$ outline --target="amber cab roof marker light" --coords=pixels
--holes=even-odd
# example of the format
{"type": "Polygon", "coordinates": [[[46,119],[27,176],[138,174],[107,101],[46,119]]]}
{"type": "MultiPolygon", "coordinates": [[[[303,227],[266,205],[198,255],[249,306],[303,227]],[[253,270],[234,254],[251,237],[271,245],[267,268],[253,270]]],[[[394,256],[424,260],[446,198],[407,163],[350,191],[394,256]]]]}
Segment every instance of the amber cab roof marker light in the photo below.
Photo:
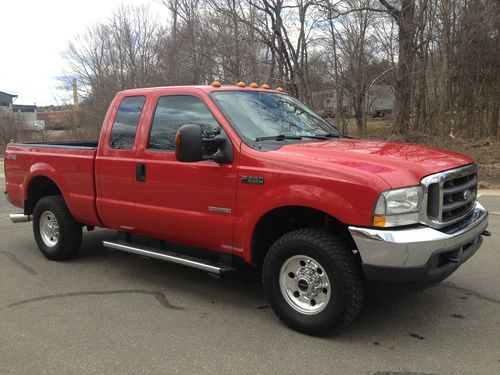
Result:
{"type": "Polygon", "coordinates": [[[258,88],[259,86],[256,82],[252,82],[249,86],[252,88],[258,88]]]}
{"type": "Polygon", "coordinates": [[[236,85],[239,87],[246,87],[246,86],[245,82],[241,81],[239,81],[236,85]]]}
{"type": "Polygon", "coordinates": [[[213,81],[211,85],[211,86],[216,87],[221,87],[221,83],[220,82],[216,80],[217,81],[213,81]]]}
{"type": "Polygon", "coordinates": [[[283,88],[279,86],[279,88],[278,86],[275,90],[279,92],[284,92],[284,89],[283,88]]]}
{"type": "Polygon", "coordinates": [[[270,89],[270,86],[266,83],[264,83],[261,87],[266,90],[270,89]]]}

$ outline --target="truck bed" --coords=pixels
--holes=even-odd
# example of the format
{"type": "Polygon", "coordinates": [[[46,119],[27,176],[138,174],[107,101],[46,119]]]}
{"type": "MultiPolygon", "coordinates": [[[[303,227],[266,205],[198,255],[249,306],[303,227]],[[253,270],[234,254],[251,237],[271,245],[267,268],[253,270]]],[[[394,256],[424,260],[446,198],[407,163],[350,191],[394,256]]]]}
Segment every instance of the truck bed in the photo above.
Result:
{"type": "Polygon", "coordinates": [[[98,146],[98,141],[63,141],[61,142],[37,142],[15,143],[11,143],[8,145],[25,146],[38,146],[43,147],[70,148],[79,148],[77,149],[85,148],[96,149],[98,146]]]}
{"type": "Polygon", "coordinates": [[[31,187],[38,183],[46,183],[48,178],[55,184],[62,194],[71,212],[77,221],[83,224],[92,225],[100,225],[95,204],[96,191],[95,186],[95,159],[97,151],[98,142],[80,141],[71,141],[69,142],[46,142],[12,143],[8,144],[5,155],[6,192],[11,203],[17,207],[24,208],[31,187]]]}

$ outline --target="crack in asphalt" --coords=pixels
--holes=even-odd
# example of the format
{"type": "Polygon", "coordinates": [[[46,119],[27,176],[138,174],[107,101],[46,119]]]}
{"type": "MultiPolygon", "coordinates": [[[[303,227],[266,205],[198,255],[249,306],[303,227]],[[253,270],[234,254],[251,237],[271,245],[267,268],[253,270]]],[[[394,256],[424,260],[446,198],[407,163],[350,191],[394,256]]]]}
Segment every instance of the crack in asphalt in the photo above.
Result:
{"type": "Polygon", "coordinates": [[[479,299],[487,301],[492,303],[499,304],[500,304],[500,300],[497,300],[493,298],[485,296],[475,291],[466,288],[460,287],[455,284],[451,282],[447,282],[437,285],[437,287],[439,287],[451,289],[457,291],[463,292],[469,295],[471,295],[479,299]]]}
{"type": "Polygon", "coordinates": [[[1,250],[0,249],[0,253],[5,255],[11,262],[28,273],[32,275],[36,275],[38,274],[35,270],[18,259],[16,255],[10,252],[1,250]]]}
{"type": "Polygon", "coordinates": [[[108,291],[86,291],[66,293],[49,295],[42,296],[19,301],[10,304],[5,307],[10,308],[17,306],[33,303],[55,299],[65,298],[70,297],[87,296],[106,295],[129,294],[137,294],[148,295],[152,296],[164,307],[171,310],[184,310],[185,308],[176,306],[171,304],[167,299],[164,293],[156,291],[144,290],[112,290],[108,291]]]}

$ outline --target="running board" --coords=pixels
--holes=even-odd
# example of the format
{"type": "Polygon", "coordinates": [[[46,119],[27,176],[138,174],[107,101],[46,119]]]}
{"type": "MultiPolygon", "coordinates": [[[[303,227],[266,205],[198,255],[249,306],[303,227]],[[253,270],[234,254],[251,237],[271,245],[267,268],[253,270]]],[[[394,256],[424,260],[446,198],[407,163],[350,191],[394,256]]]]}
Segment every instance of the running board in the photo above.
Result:
{"type": "Polygon", "coordinates": [[[212,262],[202,259],[185,256],[174,253],[164,251],[160,251],[154,248],[133,245],[125,242],[118,242],[102,241],[103,246],[110,249],[122,251],[152,258],[191,267],[219,275],[223,275],[235,271],[233,267],[212,262]]]}

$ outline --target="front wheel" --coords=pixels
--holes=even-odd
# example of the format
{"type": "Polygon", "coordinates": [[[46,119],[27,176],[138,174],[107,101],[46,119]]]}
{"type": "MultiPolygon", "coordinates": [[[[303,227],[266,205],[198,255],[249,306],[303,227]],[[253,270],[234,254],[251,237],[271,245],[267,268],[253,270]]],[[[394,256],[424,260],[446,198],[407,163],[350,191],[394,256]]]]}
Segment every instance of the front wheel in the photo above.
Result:
{"type": "Polygon", "coordinates": [[[360,265],[351,250],[346,247],[340,240],[325,231],[314,229],[301,229],[284,235],[273,244],[266,256],[263,267],[263,280],[264,290],[274,311],[285,324],[298,331],[309,334],[322,336],[334,333],[350,324],[355,318],[361,308],[364,294],[362,275],[360,265]]]}
{"type": "Polygon", "coordinates": [[[39,200],[35,208],[33,218],[33,229],[36,242],[42,254],[47,258],[51,260],[63,260],[71,258],[77,253],[80,247],[82,238],[82,228],[74,219],[68,209],[62,196],[48,196],[39,200]]]}

